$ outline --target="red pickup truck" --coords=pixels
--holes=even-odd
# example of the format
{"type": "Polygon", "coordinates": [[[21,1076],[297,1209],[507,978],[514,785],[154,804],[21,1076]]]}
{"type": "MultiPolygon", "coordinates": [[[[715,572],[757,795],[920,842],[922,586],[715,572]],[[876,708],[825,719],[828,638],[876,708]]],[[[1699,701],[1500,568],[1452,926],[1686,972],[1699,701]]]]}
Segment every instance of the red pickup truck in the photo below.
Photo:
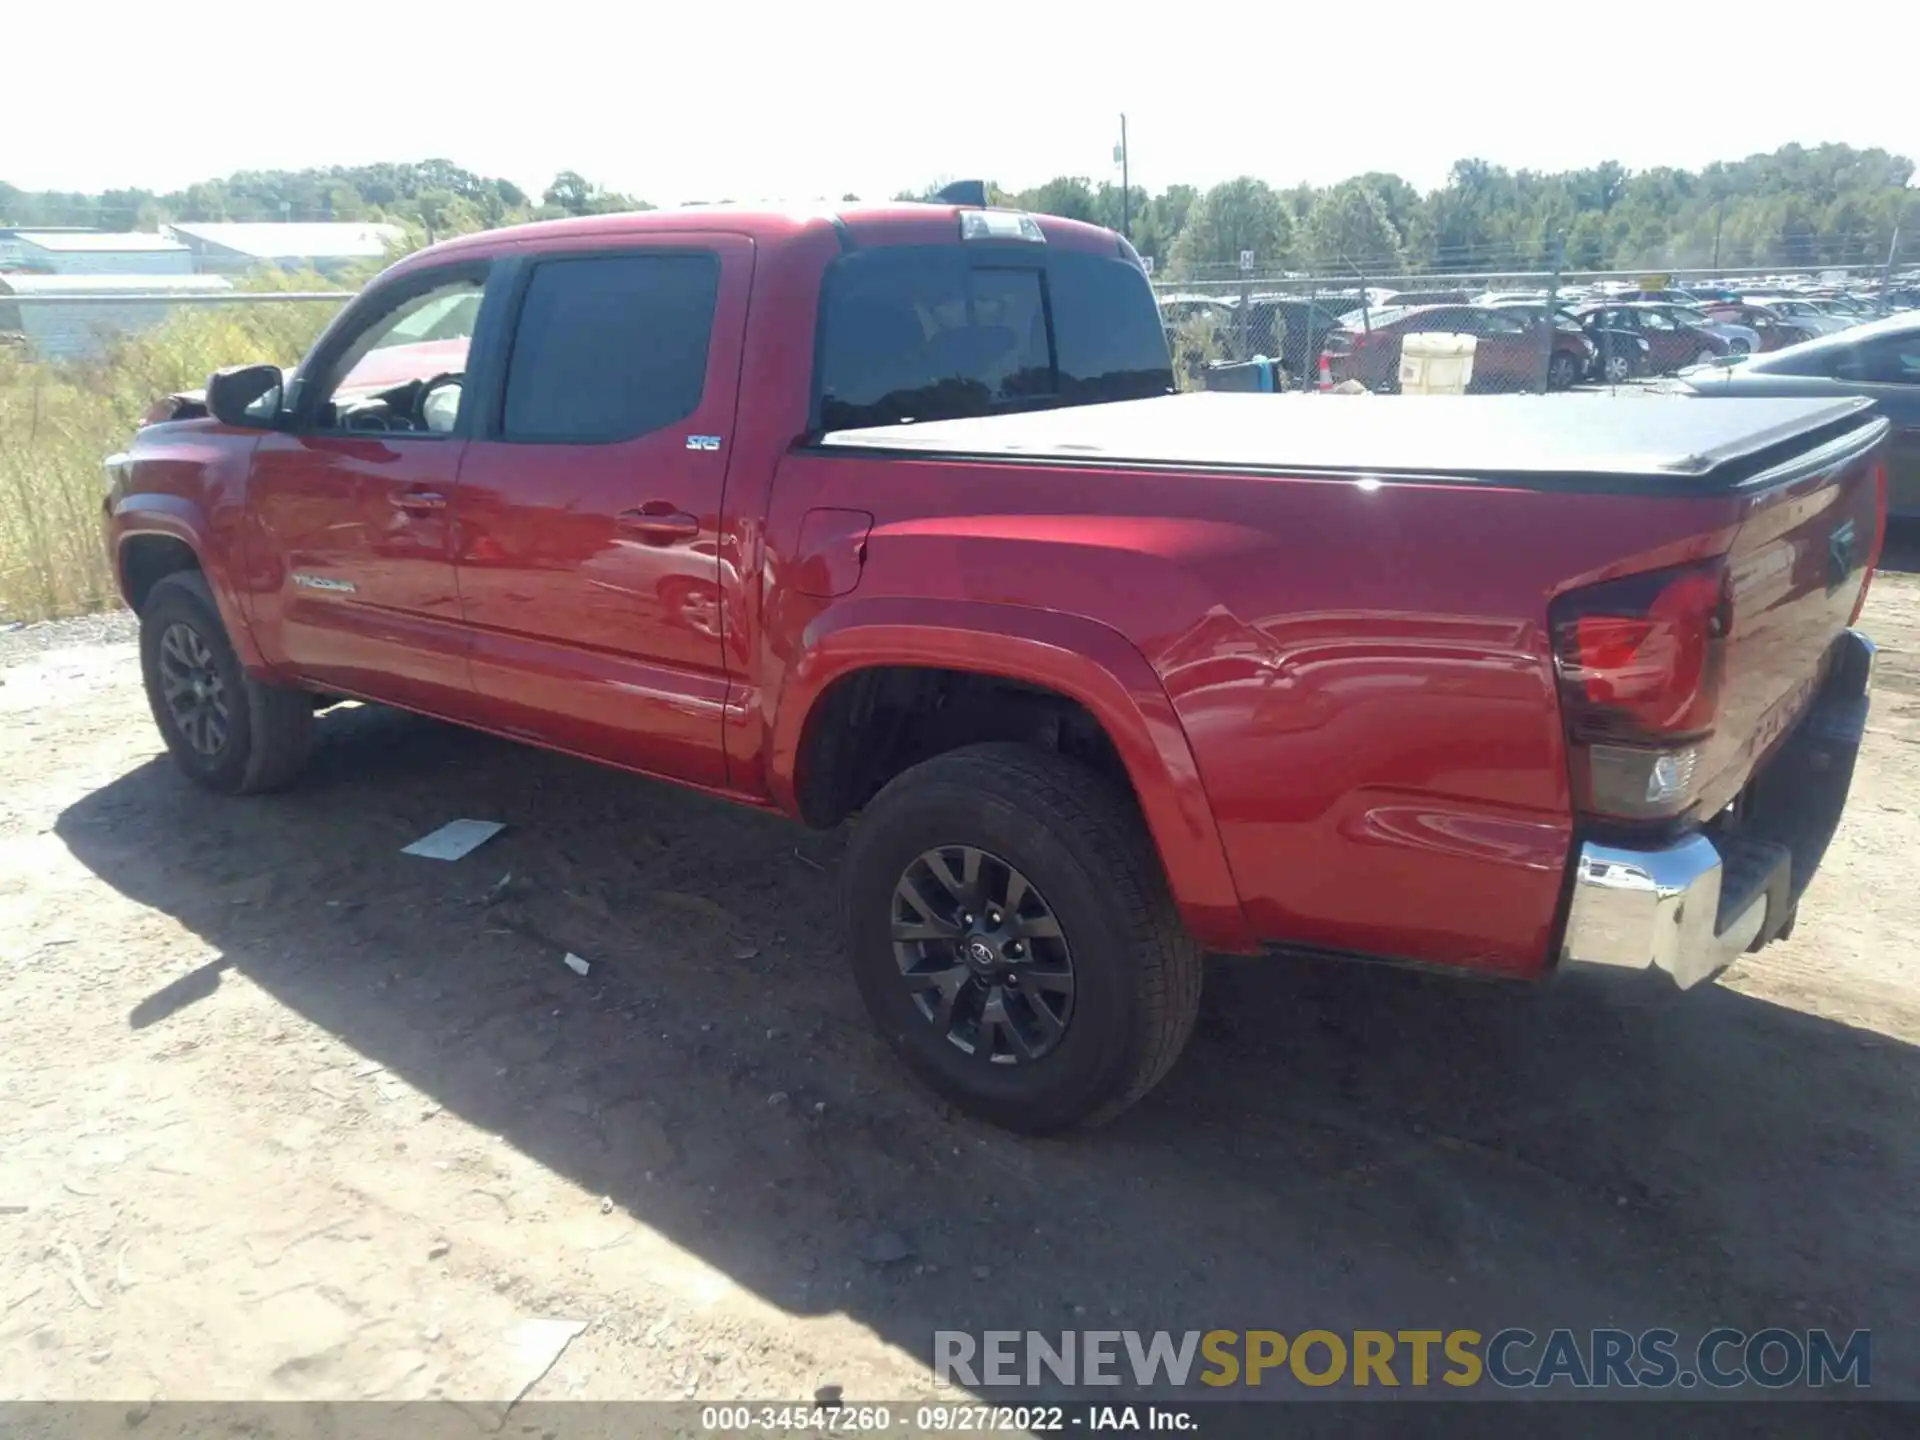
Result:
{"type": "Polygon", "coordinates": [[[346,308],[297,370],[235,368],[166,406],[109,465],[106,534],[126,600],[142,619],[142,663],[156,721],[180,767],[216,792],[271,790],[299,772],[320,710],[344,696],[382,702],[686,784],[826,827],[858,815],[840,881],[850,960],[872,1017],[916,1072],[956,1102],[1005,1125],[1041,1132],[1116,1114],[1170,1067],[1193,1025],[1205,951],[1339,954],[1523,979],[1588,964],[1662,970],[1685,987],[1786,931],[1846,801],[1874,650],[1854,629],[1880,544],[1885,424],[1864,401],[1176,395],[1152,292],[1133,250],[1113,233],[1072,222],[943,204],[797,213],[700,209],[564,221],[457,239],[405,258],[346,308]]]}

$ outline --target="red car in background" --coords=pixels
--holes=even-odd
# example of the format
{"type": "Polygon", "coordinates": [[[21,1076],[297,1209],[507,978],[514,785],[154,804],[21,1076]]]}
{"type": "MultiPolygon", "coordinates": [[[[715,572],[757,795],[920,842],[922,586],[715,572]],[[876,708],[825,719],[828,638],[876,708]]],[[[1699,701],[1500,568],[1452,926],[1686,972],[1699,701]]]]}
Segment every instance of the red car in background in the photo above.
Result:
{"type": "Polygon", "coordinates": [[[1651,367],[1655,373],[1668,374],[1690,365],[1706,363],[1733,352],[1730,342],[1721,336],[1689,324],[1675,317],[1664,304],[1634,303],[1591,305],[1578,312],[1581,320],[1611,331],[1626,331],[1637,335],[1648,344],[1651,367]]]}
{"type": "MultiPolygon", "coordinates": [[[[1477,341],[1469,390],[1476,393],[1517,393],[1538,387],[1541,363],[1539,326],[1512,308],[1471,305],[1435,305],[1369,310],[1364,326],[1347,325],[1329,333],[1321,356],[1326,379],[1336,384],[1352,378],[1376,392],[1398,390],[1402,340],[1411,333],[1473,334],[1477,341]]],[[[1555,330],[1556,361],[1563,348],[1578,347],[1579,365],[1562,362],[1554,379],[1570,384],[1584,372],[1593,352],[1584,337],[1555,330]]]]}
{"type": "Polygon", "coordinates": [[[1754,330],[1760,339],[1761,353],[1771,352],[1815,337],[1812,331],[1792,324],[1772,311],[1762,306],[1742,301],[1706,301],[1699,306],[1709,318],[1717,322],[1742,325],[1754,330]]]}

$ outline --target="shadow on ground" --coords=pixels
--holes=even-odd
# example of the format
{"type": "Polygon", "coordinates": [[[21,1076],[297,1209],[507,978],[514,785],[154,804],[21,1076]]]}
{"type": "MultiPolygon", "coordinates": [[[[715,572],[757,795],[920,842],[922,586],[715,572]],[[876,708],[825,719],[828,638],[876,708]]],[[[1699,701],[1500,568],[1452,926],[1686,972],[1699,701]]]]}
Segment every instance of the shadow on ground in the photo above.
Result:
{"type": "Polygon", "coordinates": [[[1113,1127],[1077,1139],[1024,1141],[955,1118],[913,1087],[870,1033],[839,954],[832,881],[839,840],[650,782],[388,712],[349,709],[327,716],[315,769],[291,794],[226,803],[193,791],[163,759],[138,767],[66,810],[56,828],[73,853],[124,894],[175,917],[222,952],[135,1007],[129,1027],[163,1027],[235,969],[415,1087],[795,1314],[842,1310],[924,1364],[934,1329],[1531,1327],[1872,1326],[1879,1393],[1910,1384],[1920,1247],[1915,1194],[1920,1057],[1908,1046],[1710,987],[1678,1000],[1627,986],[1469,984],[1404,972],[1266,960],[1216,963],[1199,1034],[1168,1084],[1113,1127]],[[454,865],[401,858],[400,845],[459,815],[507,820],[508,833],[454,865]],[[883,1267],[859,1258],[875,1227],[906,1237],[914,1257],[883,1267]],[[594,960],[587,980],[560,965],[569,948],[594,960]]]}
{"type": "Polygon", "coordinates": [[[1909,574],[1920,573],[1920,520],[1889,519],[1880,563],[1882,569],[1891,572],[1909,574]]]}

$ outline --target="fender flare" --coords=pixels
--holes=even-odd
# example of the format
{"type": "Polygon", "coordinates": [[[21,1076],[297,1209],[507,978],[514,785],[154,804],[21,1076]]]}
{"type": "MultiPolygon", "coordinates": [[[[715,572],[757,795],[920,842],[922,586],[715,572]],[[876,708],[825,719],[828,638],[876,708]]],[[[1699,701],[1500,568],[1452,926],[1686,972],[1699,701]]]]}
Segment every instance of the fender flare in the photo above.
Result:
{"type": "Polygon", "coordinates": [[[110,519],[113,535],[113,563],[115,579],[123,598],[128,598],[123,554],[130,540],[155,535],[180,541],[194,554],[205,577],[224,626],[245,669],[263,669],[265,664],[240,605],[223,555],[209,541],[209,526],[203,509],[191,500],[167,493],[138,493],[125,496],[114,505],[110,519]]]}
{"type": "Polygon", "coordinates": [[[1183,921],[1198,941],[1212,949],[1248,953],[1259,948],[1243,911],[1199,770],[1176,712],[1152,666],[1126,637],[1099,622],[1062,612],[977,601],[852,596],[823,611],[809,623],[782,685],[770,733],[767,773],[774,800],[787,813],[797,813],[795,777],[808,721],[831,685],[852,672],[882,666],[917,666],[965,671],[1045,686],[1082,704],[1105,730],[1129,775],[1183,921]]]}

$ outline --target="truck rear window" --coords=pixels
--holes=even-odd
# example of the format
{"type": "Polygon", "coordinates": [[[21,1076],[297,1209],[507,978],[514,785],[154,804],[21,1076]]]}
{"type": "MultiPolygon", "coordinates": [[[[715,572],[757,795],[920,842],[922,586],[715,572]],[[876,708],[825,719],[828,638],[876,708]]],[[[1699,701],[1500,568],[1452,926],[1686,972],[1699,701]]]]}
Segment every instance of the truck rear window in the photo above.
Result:
{"type": "Polygon", "coordinates": [[[1174,388],[1170,361],[1153,294],[1142,272],[1120,259],[1069,251],[1036,252],[1031,245],[882,246],[844,256],[831,266],[824,283],[816,383],[818,428],[826,431],[1157,396],[1174,388]]]}

